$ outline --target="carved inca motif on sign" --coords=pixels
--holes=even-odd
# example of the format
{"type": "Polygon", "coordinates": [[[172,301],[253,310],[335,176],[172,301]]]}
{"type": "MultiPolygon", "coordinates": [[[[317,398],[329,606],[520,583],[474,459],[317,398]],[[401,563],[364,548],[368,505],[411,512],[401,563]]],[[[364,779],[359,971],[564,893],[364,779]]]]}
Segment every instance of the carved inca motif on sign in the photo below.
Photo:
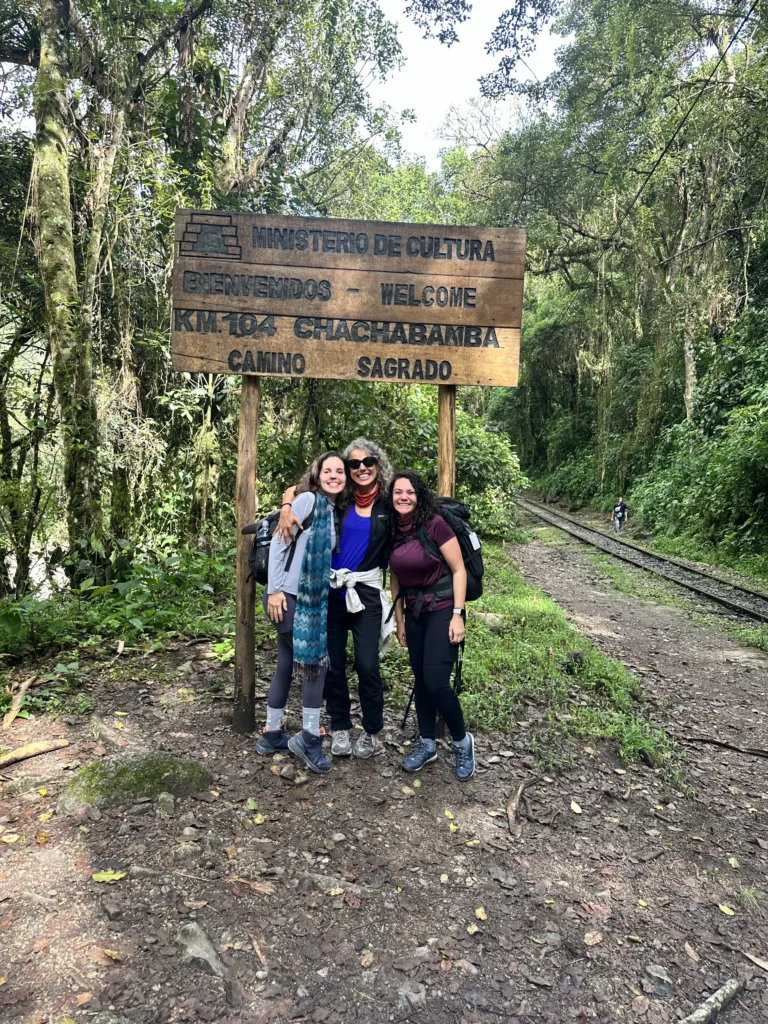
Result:
{"type": "Polygon", "coordinates": [[[240,260],[242,256],[242,249],[238,242],[238,229],[230,214],[204,213],[193,213],[185,225],[180,246],[180,256],[215,256],[220,259],[240,260]]]}

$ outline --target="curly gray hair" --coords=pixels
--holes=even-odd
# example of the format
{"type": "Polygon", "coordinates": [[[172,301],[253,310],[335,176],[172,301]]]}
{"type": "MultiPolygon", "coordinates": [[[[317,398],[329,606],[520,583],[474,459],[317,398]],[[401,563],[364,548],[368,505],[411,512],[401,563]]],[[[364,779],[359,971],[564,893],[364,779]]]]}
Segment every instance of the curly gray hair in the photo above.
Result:
{"type": "Polygon", "coordinates": [[[367,451],[378,460],[378,475],[383,492],[390,486],[394,471],[387,454],[379,445],[365,438],[356,438],[342,451],[345,461],[349,459],[351,452],[356,449],[367,451]]]}

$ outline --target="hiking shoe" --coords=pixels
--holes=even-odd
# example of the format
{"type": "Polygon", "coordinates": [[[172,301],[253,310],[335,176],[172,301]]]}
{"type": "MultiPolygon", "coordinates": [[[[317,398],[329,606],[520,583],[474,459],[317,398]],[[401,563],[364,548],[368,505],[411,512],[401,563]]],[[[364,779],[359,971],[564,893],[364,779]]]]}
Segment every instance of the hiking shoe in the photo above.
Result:
{"type": "Polygon", "coordinates": [[[433,740],[432,744],[428,744],[424,739],[421,739],[418,746],[409,754],[404,759],[402,765],[405,770],[412,773],[420,771],[423,766],[436,760],[438,756],[436,746],[433,740]]]}
{"type": "Polygon", "coordinates": [[[363,731],[353,747],[353,753],[356,758],[367,759],[377,753],[380,747],[374,736],[363,731]]]}
{"type": "Polygon", "coordinates": [[[315,735],[303,730],[290,738],[287,745],[289,750],[304,761],[313,772],[320,773],[326,773],[330,771],[332,766],[330,761],[324,755],[322,749],[322,735],[315,735]]]}
{"type": "Polygon", "coordinates": [[[271,755],[288,748],[288,738],[283,727],[278,730],[263,731],[256,743],[255,748],[258,753],[265,755],[271,755]]]}
{"type": "Polygon", "coordinates": [[[466,740],[468,737],[469,742],[452,742],[452,746],[455,754],[455,773],[457,778],[461,781],[467,781],[473,774],[475,769],[474,748],[474,739],[472,733],[466,733],[466,740]]]}
{"type": "Polygon", "coordinates": [[[352,753],[352,747],[348,730],[334,730],[332,736],[332,742],[331,751],[334,756],[350,756],[352,753]]]}

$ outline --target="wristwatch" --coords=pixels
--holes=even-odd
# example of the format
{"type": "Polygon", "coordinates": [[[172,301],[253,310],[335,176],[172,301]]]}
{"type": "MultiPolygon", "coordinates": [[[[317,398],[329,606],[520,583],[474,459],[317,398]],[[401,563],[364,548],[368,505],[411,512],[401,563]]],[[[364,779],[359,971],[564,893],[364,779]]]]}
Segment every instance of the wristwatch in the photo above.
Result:
{"type": "Polygon", "coordinates": [[[454,607],[453,610],[453,614],[456,615],[463,615],[465,609],[461,608],[454,607]]]}

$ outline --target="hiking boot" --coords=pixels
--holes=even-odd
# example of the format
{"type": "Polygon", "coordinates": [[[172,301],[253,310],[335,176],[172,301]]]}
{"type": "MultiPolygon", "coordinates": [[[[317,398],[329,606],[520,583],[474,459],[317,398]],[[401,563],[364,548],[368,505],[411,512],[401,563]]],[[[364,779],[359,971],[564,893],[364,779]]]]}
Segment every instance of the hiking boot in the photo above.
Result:
{"type": "Polygon", "coordinates": [[[258,753],[265,755],[271,755],[288,748],[288,739],[282,726],[280,729],[268,731],[264,730],[259,738],[256,742],[255,748],[258,753]]]}
{"type": "Polygon", "coordinates": [[[405,770],[412,773],[420,771],[423,766],[436,760],[438,756],[435,741],[429,743],[423,739],[421,739],[418,746],[409,754],[404,759],[402,765],[405,770]]]}
{"type": "Polygon", "coordinates": [[[472,734],[467,732],[463,741],[456,742],[452,742],[452,746],[455,754],[455,773],[457,778],[461,781],[467,781],[473,774],[475,769],[474,748],[474,739],[472,734]]]}
{"type": "Polygon", "coordinates": [[[288,749],[304,761],[313,772],[320,773],[326,773],[330,771],[332,766],[330,761],[323,755],[322,744],[323,736],[310,733],[303,730],[288,739],[288,749]]]}
{"type": "Polygon", "coordinates": [[[353,753],[355,757],[362,759],[368,759],[380,750],[380,745],[374,736],[363,731],[353,747],[353,753]]]}
{"type": "Polygon", "coordinates": [[[332,742],[331,751],[334,756],[350,756],[352,753],[352,747],[348,730],[334,730],[332,736],[332,742]]]}

